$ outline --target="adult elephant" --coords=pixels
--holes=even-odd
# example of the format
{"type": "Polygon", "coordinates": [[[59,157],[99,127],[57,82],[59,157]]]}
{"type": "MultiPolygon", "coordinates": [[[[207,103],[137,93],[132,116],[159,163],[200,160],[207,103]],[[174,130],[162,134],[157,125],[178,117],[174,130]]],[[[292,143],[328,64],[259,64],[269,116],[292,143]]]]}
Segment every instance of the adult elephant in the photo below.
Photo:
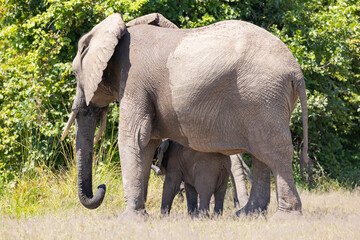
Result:
{"type": "Polygon", "coordinates": [[[115,100],[120,101],[119,134],[118,138],[126,206],[124,215],[145,212],[146,193],[153,155],[162,138],[169,138],[195,150],[205,152],[216,152],[228,155],[244,152],[251,153],[253,164],[253,182],[248,203],[243,210],[247,213],[267,208],[271,169],[275,178],[279,213],[288,212],[301,214],[301,202],[294,183],[292,167],[293,148],[289,124],[291,114],[296,104],[299,95],[302,109],[304,141],[303,148],[304,161],[307,162],[307,111],[305,85],[302,73],[298,64],[285,45],[277,38],[265,30],[247,22],[239,21],[225,21],[195,29],[178,29],[157,13],[135,20],[127,29],[120,14],[114,14],[105,19],[80,39],[77,54],[73,62],[73,69],[77,79],[77,91],[71,115],[63,136],[76,118],[76,148],[79,196],[82,204],[88,208],[96,208],[101,204],[105,193],[105,185],[100,185],[96,194],[93,197],[91,168],[94,132],[99,118],[104,122],[109,103],[115,100]]]}

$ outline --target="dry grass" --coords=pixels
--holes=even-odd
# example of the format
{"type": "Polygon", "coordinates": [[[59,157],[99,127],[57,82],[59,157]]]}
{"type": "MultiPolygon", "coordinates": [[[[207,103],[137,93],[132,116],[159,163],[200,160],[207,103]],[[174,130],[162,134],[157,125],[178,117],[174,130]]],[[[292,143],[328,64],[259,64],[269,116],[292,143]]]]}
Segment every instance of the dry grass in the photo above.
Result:
{"type": "MultiPolygon", "coordinates": [[[[161,217],[159,213],[162,183],[162,179],[152,175],[149,188],[149,196],[147,206],[150,217],[145,220],[117,219],[124,209],[121,193],[121,182],[113,179],[113,184],[109,184],[109,190],[104,203],[99,209],[91,211],[86,209],[79,204],[74,191],[75,186],[66,186],[66,178],[60,178],[53,180],[50,190],[55,192],[59,199],[55,200],[53,196],[48,200],[43,196],[43,204],[37,204],[38,210],[30,214],[18,217],[14,214],[3,212],[0,216],[0,239],[154,239],[158,240],[165,239],[295,239],[360,239],[360,191],[337,190],[317,193],[304,191],[300,192],[303,205],[303,216],[298,218],[292,218],[285,220],[277,220],[270,217],[276,211],[276,199],[273,191],[267,220],[263,217],[255,219],[239,219],[233,217],[234,211],[229,190],[227,194],[224,213],[223,217],[204,219],[192,219],[187,216],[185,203],[176,198],[171,216],[161,217]],[[61,194],[65,191],[57,184],[63,184],[73,196],[61,194]],[[51,201],[57,201],[51,206],[46,206],[51,201]]],[[[112,180],[108,177],[107,181],[112,180]]]]}
{"type": "Polygon", "coordinates": [[[312,192],[304,191],[300,192],[303,205],[303,217],[284,220],[277,220],[271,217],[276,210],[275,192],[272,192],[272,197],[267,218],[261,217],[254,219],[235,218],[231,190],[227,192],[223,217],[203,219],[190,219],[186,213],[186,203],[176,197],[171,215],[167,217],[160,217],[160,208],[163,179],[152,174],[150,180],[147,209],[150,216],[145,220],[118,219],[125,207],[123,195],[120,170],[109,164],[96,164],[94,171],[94,187],[101,183],[107,183],[107,193],[103,204],[96,210],[88,210],[81,206],[77,197],[75,168],[55,174],[44,167],[37,168],[30,174],[26,174],[9,185],[7,189],[0,194],[0,239],[147,239],[265,239],[360,239],[360,190],[348,191],[338,187],[330,191],[312,192]]]}

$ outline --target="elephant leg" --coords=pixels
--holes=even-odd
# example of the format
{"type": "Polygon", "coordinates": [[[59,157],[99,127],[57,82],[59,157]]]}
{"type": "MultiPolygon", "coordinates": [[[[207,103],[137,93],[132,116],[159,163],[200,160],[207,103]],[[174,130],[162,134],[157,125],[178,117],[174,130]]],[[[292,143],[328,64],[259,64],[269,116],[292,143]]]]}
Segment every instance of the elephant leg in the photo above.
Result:
{"type": "Polygon", "coordinates": [[[227,178],[221,185],[218,190],[214,193],[215,202],[214,213],[220,215],[222,214],[223,210],[223,205],[226,191],[227,185],[227,178]]]}
{"type": "Polygon", "coordinates": [[[126,204],[126,214],[132,213],[141,212],[145,213],[145,204],[147,192],[150,170],[151,170],[152,158],[154,153],[156,149],[159,144],[159,140],[151,140],[146,147],[144,147],[137,152],[133,147],[125,147],[120,140],[119,142],[120,156],[124,190],[124,196],[126,204]]]}
{"type": "Polygon", "coordinates": [[[211,181],[203,181],[199,180],[201,181],[195,181],[195,188],[199,195],[199,214],[204,216],[208,216],[209,214],[209,208],[211,197],[215,190],[216,184],[215,182],[211,181]]]}
{"type": "Polygon", "coordinates": [[[249,213],[262,212],[267,210],[268,205],[270,201],[270,168],[265,164],[253,156],[252,157],[253,175],[252,188],[251,186],[250,196],[248,201],[246,205],[236,213],[238,215],[242,213],[249,214],[249,213]]]}
{"type": "MultiPolygon", "coordinates": [[[[208,161],[198,161],[194,173],[195,178],[194,181],[194,186],[199,195],[199,214],[203,216],[209,216],[209,207],[211,198],[213,194],[216,190],[219,185],[218,183],[225,175],[219,176],[219,168],[220,168],[219,164],[209,164],[208,161]]],[[[227,170],[226,169],[226,173],[227,179],[229,176],[227,170]]],[[[213,159],[209,159],[210,161],[213,159]]],[[[223,170],[225,171],[225,167],[223,170]]]]}
{"type": "Polygon", "coordinates": [[[128,112],[121,108],[121,112],[119,122],[119,136],[118,140],[123,181],[124,192],[124,196],[126,204],[126,210],[123,214],[123,216],[141,213],[146,214],[145,207],[145,202],[149,177],[153,156],[159,143],[160,145],[160,140],[151,140],[151,122],[150,118],[142,116],[138,113],[128,112]],[[134,126],[135,119],[142,119],[137,121],[134,126]]]}
{"type": "Polygon", "coordinates": [[[300,198],[295,185],[293,174],[292,164],[293,154],[293,146],[286,146],[276,153],[272,153],[269,157],[273,161],[270,161],[272,171],[274,175],[276,187],[276,193],[278,205],[277,214],[282,213],[293,213],[297,215],[301,215],[301,209],[302,207],[300,198]]]}
{"type": "Polygon", "coordinates": [[[199,206],[199,214],[203,216],[209,216],[209,207],[212,194],[213,193],[207,192],[201,192],[200,190],[199,195],[199,201],[200,199],[199,206]]]}
{"type": "Polygon", "coordinates": [[[181,177],[181,173],[179,172],[174,172],[168,171],[166,174],[164,183],[163,187],[163,191],[161,207],[161,213],[164,214],[169,214],[172,206],[173,200],[178,192],[179,187],[181,183],[182,178],[181,177]]]}
{"type": "Polygon", "coordinates": [[[198,209],[198,194],[194,187],[190,185],[187,183],[185,183],[185,189],[187,202],[188,214],[191,215],[197,215],[198,209]]]}
{"type": "Polygon", "coordinates": [[[245,179],[244,166],[243,168],[242,162],[243,162],[241,154],[230,155],[231,169],[230,175],[231,177],[232,183],[234,190],[234,202],[235,208],[240,208],[245,206],[248,201],[248,192],[245,179]]]}
{"type": "Polygon", "coordinates": [[[160,140],[153,140],[151,141],[150,141],[145,152],[144,153],[145,156],[144,157],[146,166],[145,167],[145,172],[143,181],[144,183],[144,200],[146,203],[148,190],[148,185],[150,176],[151,168],[152,163],[154,154],[156,150],[160,143],[160,140]]]}

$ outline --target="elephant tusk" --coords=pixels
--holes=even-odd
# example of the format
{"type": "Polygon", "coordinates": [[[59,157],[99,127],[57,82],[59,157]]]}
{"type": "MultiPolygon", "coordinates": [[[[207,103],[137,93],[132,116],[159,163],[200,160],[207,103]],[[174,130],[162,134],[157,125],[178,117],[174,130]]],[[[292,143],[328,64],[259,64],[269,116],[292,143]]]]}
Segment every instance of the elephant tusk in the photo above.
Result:
{"type": "Polygon", "coordinates": [[[100,125],[98,132],[94,140],[94,145],[97,144],[97,143],[101,137],[106,127],[107,115],[107,111],[103,111],[105,112],[102,112],[101,116],[100,125]]]}
{"type": "Polygon", "coordinates": [[[157,175],[162,175],[162,172],[158,166],[154,165],[152,165],[151,168],[157,175]]]}
{"type": "Polygon", "coordinates": [[[62,135],[61,140],[62,141],[64,140],[69,130],[75,119],[77,115],[79,110],[75,110],[74,112],[73,110],[68,121],[62,135]]]}

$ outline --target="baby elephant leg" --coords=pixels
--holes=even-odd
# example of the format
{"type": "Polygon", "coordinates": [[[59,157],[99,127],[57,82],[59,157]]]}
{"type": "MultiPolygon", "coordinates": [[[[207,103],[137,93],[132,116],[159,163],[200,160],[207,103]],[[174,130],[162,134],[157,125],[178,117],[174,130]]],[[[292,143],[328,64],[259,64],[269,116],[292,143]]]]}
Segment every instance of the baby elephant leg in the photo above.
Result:
{"type": "Polygon", "coordinates": [[[181,183],[181,176],[177,176],[176,174],[167,173],[164,184],[163,189],[162,201],[161,208],[161,213],[164,214],[169,214],[170,212],[174,197],[175,197],[178,191],[179,187],[181,183]]]}
{"type": "Polygon", "coordinates": [[[216,214],[221,215],[223,211],[223,205],[226,191],[227,185],[227,181],[223,181],[219,188],[214,194],[215,201],[214,214],[216,214]]]}
{"type": "Polygon", "coordinates": [[[190,185],[187,183],[185,183],[185,189],[187,202],[188,214],[191,215],[197,215],[198,213],[198,194],[194,187],[190,185]]]}
{"type": "Polygon", "coordinates": [[[198,191],[200,203],[199,204],[199,214],[203,215],[204,216],[208,216],[209,214],[209,207],[212,194],[213,194],[216,187],[216,182],[210,180],[210,182],[208,178],[207,181],[202,181],[202,179],[199,181],[195,181],[195,186],[197,193],[198,191]]]}
{"type": "Polygon", "coordinates": [[[209,216],[209,207],[212,194],[211,192],[200,192],[199,195],[200,202],[199,207],[199,214],[202,216],[209,216]]]}

